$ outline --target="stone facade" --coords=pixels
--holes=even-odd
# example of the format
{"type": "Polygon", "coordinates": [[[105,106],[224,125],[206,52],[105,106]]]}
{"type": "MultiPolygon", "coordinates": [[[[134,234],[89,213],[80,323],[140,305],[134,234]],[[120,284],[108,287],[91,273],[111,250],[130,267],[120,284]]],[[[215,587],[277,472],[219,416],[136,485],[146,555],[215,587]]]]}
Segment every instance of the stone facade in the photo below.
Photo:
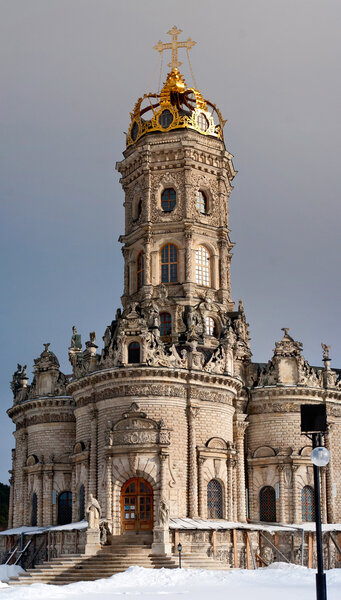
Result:
{"type": "MultiPolygon", "coordinates": [[[[193,517],[245,522],[247,517],[257,521],[262,518],[261,495],[266,487],[265,515],[274,495],[271,520],[286,524],[310,519],[309,495],[313,482],[309,440],[300,434],[300,404],[326,403],[329,429],[325,440],[333,458],[322,474],[323,522],[341,522],[341,381],[338,372],[331,370],[328,348],[324,346],[324,368],[311,367],[302,356],[302,346],[285,331],[281,342],[277,342],[272,359],[265,366],[251,362],[248,328],[242,301],[235,307],[231,294],[230,271],[232,243],[229,236],[229,198],[235,173],[231,154],[226,150],[220,129],[214,129],[209,112],[199,97],[189,125],[169,130],[161,126],[162,112],[150,131],[134,140],[134,113],[124,158],[117,166],[125,196],[125,233],[121,238],[124,261],[124,287],[121,308],[106,329],[100,351],[93,331],[83,349],[81,337],[74,327],[69,352],[73,375],[64,375],[48,343],[35,364],[33,381],[29,386],[25,367],[18,366],[11,383],[15,401],[7,413],[16,425],[11,482],[9,528],[24,525],[55,525],[66,519],[76,521],[83,519],[90,494],[98,500],[103,518],[112,535],[122,535],[130,525],[134,531],[154,530],[154,541],[160,551],[160,539],[167,548],[168,518],[193,517]],[[144,484],[138,506],[127,509],[128,483],[144,484]],[[210,136],[194,124],[201,110],[211,129],[210,136]]],[[[160,111],[180,110],[183,99],[169,77],[160,98],[160,111]]]]}

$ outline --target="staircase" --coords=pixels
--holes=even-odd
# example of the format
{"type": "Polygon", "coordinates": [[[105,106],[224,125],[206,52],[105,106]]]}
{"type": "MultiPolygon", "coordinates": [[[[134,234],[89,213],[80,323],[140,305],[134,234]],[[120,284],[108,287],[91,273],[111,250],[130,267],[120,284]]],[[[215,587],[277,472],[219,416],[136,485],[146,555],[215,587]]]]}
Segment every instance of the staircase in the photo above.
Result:
{"type": "MultiPolygon", "coordinates": [[[[116,536],[111,539],[111,545],[101,548],[96,555],[88,556],[83,554],[63,555],[41,565],[33,569],[29,569],[18,577],[11,577],[8,583],[12,586],[25,585],[36,583],[43,583],[57,585],[64,585],[81,581],[91,581],[102,578],[106,578],[126,570],[131,566],[138,566],[146,568],[164,568],[173,569],[178,567],[178,556],[156,555],[151,553],[151,538],[139,538],[135,536],[116,536]]],[[[182,568],[219,569],[229,568],[210,557],[196,553],[194,554],[182,554],[182,568]]]]}

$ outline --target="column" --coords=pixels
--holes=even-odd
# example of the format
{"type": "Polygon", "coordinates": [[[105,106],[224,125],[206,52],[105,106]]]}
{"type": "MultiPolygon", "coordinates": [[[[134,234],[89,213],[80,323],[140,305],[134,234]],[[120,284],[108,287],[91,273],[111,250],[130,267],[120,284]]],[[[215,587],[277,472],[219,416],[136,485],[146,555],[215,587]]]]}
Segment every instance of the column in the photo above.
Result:
{"type": "Polygon", "coordinates": [[[150,285],[151,283],[151,242],[152,240],[151,227],[149,226],[144,239],[145,251],[144,277],[144,285],[150,285]]]}
{"type": "Polygon", "coordinates": [[[29,504],[28,489],[28,482],[29,474],[24,471],[22,475],[23,492],[22,493],[23,515],[23,524],[27,526],[31,525],[31,514],[30,516],[31,509],[31,505],[29,504]]]}
{"type": "Polygon", "coordinates": [[[235,523],[238,519],[238,500],[237,479],[237,461],[238,460],[234,459],[230,462],[232,462],[232,512],[232,519],[235,523]]]}
{"type": "Polygon", "coordinates": [[[128,263],[129,251],[126,247],[121,248],[124,259],[124,296],[128,296],[129,294],[129,265],[128,263]]]}
{"type": "Polygon", "coordinates": [[[330,461],[326,468],[326,496],[327,514],[327,518],[329,523],[335,523],[335,509],[334,486],[334,480],[333,457],[332,450],[331,448],[332,444],[331,435],[333,428],[333,424],[329,424],[329,428],[328,432],[325,436],[325,446],[329,451],[331,456],[330,461]]]}
{"type": "Polygon", "coordinates": [[[241,414],[237,415],[237,419],[234,423],[235,441],[236,439],[237,461],[236,469],[237,481],[237,517],[238,521],[245,522],[246,520],[246,502],[245,481],[244,438],[246,429],[248,425],[245,421],[246,415],[241,414]]]}
{"type": "Polygon", "coordinates": [[[226,516],[227,520],[232,521],[234,520],[233,501],[233,478],[234,464],[236,461],[231,456],[227,460],[227,497],[226,516]]]}
{"type": "Polygon", "coordinates": [[[76,486],[76,463],[73,463],[72,466],[71,486],[72,498],[72,522],[76,522],[80,519],[78,519],[79,514],[78,507],[78,500],[76,486]]]}
{"type": "Polygon", "coordinates": [[[45,471],[46,491],[46,500],[44,520],[44,525],[53,525],[53,516],[52,512],[53,508],[52,502],[53,488],[53,471],[45,471]]]}
{"type": "Polygon", "coordinates": [[[92,493],[95,498],[97,498],[97,411],[95,407],[91,407],[89,412],[90,422],[90,434],[91,438],[90,443],[90,463],[88,489],[88,494],[92,493]]]}
{"type": "Polygon", "coordinates": [[[185,229],[185,282],[188,283],[192,282],[192,227],[188,225],[185,229]]]}
{"type": "Polygon", "coordinates": [[[296,474],[299,467],[299,465],[292,465],[292,496],[293,518],[293,522],[296,523],[301,523],[302,521],[302,516],[299,511],[299,506],[297,492],[297,478],[296,474]]]}
{"type": "Polygon", "coordinates": [[[188,488],[188,511],[189,517],[198,517],[197,486],[197,464],[196,443],[195,420],[199,411],[199,407],[190,406],[187,408],[189,443],[189,455],[188,480],[189,484],[188,488]]]}
{"type": "Polygon", "coordinates": [[[203,475],[204,465],[206,461],[206,458],[198,456],[198,490],[199,502],[198,500],[199,508],[199,517],[204,519],[206,516],[206,508],[205,504],[206,497],[204,485],[204,479],[203,475]]]}
{"type": "Polygon", "coordinates": [[[107,456],[106,459],[106,518],[111,524],[112,518],[112,456],[107,456]]]}
{"type": "Polygon", "coordinates": [[[43,526],[43,475],[43,471],[39,471],[41,472],[37,475],[38,479],[39,488],[38,497],[38,505],[37,524],[39,527],[43,526]]]}
{"type": "Polygon", "coordinates": [[[284,480],[284,469],[285,465],[281,464],[279,466],[278,464],[279,478],[279,500],[278,504],[279,508],[279,520],[282,524],[286,521],[285,516],[285,501],[284,480]]]}
{"type": "Polygon", "coordinates": [[[12,528],[13,526],[13,500],[14,482],[14,478],[12,474],[9,481],[10,485],[9,504],[8,523],[8,528],[12,528]]]}
{"type": "Polygon", "coordinates": [[[225,291],[227,290],[227,274],[226,253],[227,255],[226,248],[226,241],[224,238],[219,240],[218,244],[219,246],[219,280],[217,283],[217,287],[225,291]]]}

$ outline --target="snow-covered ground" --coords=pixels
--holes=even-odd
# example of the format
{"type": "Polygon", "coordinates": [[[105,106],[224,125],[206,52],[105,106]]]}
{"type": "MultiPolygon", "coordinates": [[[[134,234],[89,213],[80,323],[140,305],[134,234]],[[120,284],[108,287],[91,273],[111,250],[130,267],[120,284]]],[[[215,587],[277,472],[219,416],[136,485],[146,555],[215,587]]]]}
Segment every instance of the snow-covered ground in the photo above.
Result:
{"type": "MultiPolygon", "coordinates": [[[[0,600],[52,600],[56,599],[77,600],[96,600],[121,597],[142,600],[160,600],[160,596],[170,600],[206,600],[210,598],[217,600],[226,600],[232,598],[239,600],[315,600],[315,571],[307,568],[279,563],[275,563],[269,567],[256,570],[233,570],[227,571],[147,569],[139,567],[131,567],[126,572],[115,575],[108,579],[103,579],[92,582],[81,582],[61,587],[41,584],[19,587],[9,587],[6,583],[0,584],[0,600]]],[[[339,600],[341,596],[341,570],[334,569],[327,572],[328,600],[339,600]]]]}

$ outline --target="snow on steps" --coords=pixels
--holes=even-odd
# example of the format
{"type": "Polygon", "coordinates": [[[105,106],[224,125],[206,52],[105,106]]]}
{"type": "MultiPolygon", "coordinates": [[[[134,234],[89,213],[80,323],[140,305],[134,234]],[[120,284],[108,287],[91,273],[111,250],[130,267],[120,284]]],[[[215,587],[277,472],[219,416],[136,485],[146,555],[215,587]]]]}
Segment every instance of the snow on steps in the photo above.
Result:
{"type": "MultiPolygon", "coordinates": [[[[123,572],[132,566],[136,566],[154,569],[166,568],[173,569],[178,568],[178,556],[155,555],[151,553],[151,548],[144,545],[125,544],[104,547],[95,556],[77,555],[65,555],[44,563],[34,569],[30,569],[16,578],[11,577],[8,584],[12,586],[44,583],[56,585],[62,585],[82,581],[91,581],[103,578],[107,578],[116,573],[123,572]]],[[[210,557],[196,553],[191,555],[185,553],[182,557],[182,568],[227,569],[228,567],[210,557]]]]}

